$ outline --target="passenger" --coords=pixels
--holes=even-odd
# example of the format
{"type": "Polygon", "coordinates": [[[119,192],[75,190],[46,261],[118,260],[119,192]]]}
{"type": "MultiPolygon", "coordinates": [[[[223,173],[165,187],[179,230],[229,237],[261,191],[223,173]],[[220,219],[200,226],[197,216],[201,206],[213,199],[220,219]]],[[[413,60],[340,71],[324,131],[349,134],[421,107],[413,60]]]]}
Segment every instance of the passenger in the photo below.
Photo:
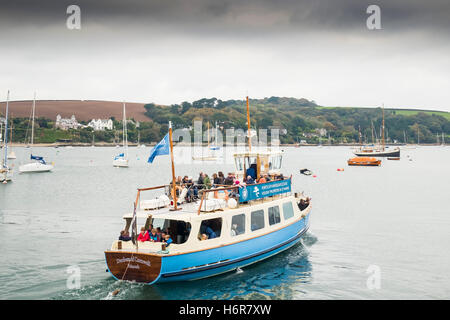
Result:
{"type": "Polygon", "coordinates": [[[251,177],[253,176],[248,175],[246,181],[245,181],[247,185],[255,184],[255,180],[251,177]]]}
{"type": "Polygon", "coordinates": [[[203,178],[203,183],[205,188],[210,189],[211,187],[211,181],[208,175],[204,173],[203,172],[204,177],[203,178]]]}
{"type": "Polygon", "coordinates": [[[128,231],[124,230],[123,229],[120,233],[119,239],[118,240],[125,241],[129,241],[131,240],[131,236],[130,238],[128,231]]]}
{"type": "Polygon", "coordinates": [[[309,199],[308,197],[305,201],[305,199],[301,199],[298,205],[299,209],[302,211],[306,209],[309,205],[309,199]]]}
{"type": "Polygon", "coordinates": [[[213,175],[213,182],[214,186],[217,186],[221,184],[221,182],[217,174],[215,172],[213,175]]]}
{"type": "Polygon", "coordinates": [[[268,174],[264,174],[264,179],[265,177],[266,182],[270,182],[271,180],[270,176],[268,174]]]}
{"type": "Polygon", "coordinates": [[[267,182],[264,176],[262,176],[258,181],[258,183],[266,183],[267,182]]]}
{"type": "Polygon", "coordinates": [[[160,227],[157,227],[156,229],[156,233],[159,239],[161,239],[158,241],[162,241],[162,231],[160,227]]]}
{"type": "Polygon", "coordinates": [[[226,179],[225,177],[224,184],[227,185],[233,185],[234,181],[234,177],[233,177],[232,173],[228,173],[228,175],[226,179]]]}
{"type": "Polygon", "coordinates": [[[220,171],[218,172],[219,184],[223,185],[225,181],[225,178],[223,172],[220,171]]]}
{"type": "Polygon", "coordinates": [[[156,232],[156,229],[153,228],[151,231],[150,235],[149,236],[149,241],[154,242],[159,242],[160,240],[156,232]]]}
{"type": "Polygon", "coordinates": [[[139,235],[137,240],[143,242],[148,241],[149,239],[149,234],[145,229],[143,226],[141,229],[141,231],[139,235]]]}
{"type": "Polygon", "coordinates": [[[206,234],[201,234],[200,240],[203,241],[208,239],[208,235],[206,234]]]}
{"type": "Polygon", "coordinates": [[[200,172],[199,177],[197,183],[199,185],[201,186],[198,188],[203,188],[204,180],[204,173],[202,172],[200,172]]]}
{"type": "Polygon", "coordinates": [[[238,235],[237,224],[233,224],[231,230],[231,236],[234,236],[238,235]]]}
{"type": "Polygon", "coordinates": [[[208,225],[205,230],[205,232],[210,240],[211,239],[218,237],[217,236],[217,235],[208,225]]]}
{"type": "Polygon", "coordinates": [[[163,242],[167,243],[166,244],[166,248],[167,247],[173,242],[169,234],[166,234],[163,240],[163,242]]]}

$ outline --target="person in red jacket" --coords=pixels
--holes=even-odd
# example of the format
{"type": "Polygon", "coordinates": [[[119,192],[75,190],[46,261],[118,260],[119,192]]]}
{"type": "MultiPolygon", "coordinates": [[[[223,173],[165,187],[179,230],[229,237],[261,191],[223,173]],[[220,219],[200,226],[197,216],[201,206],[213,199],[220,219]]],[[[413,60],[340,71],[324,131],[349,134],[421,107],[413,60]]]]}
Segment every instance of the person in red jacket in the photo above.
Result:
{"type": "Polygon", "coordinates": [[[146,231],[144,227],[143,228],[142,226],[141,231],[138,237],[138,241],[144,242],[149,240],[149,235],[147,231],[146,231]]]}

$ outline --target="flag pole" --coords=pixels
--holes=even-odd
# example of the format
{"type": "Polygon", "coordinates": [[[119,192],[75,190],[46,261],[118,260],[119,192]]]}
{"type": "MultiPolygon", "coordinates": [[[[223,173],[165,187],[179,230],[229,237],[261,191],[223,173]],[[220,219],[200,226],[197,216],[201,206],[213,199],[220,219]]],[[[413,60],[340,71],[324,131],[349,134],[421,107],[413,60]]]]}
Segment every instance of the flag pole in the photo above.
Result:
{"type": "Polygon", "coordinates": [[[177,206],[176,186],[175,179],[174,157],[173,152],[173,148],[172,129],[172,125],[170,120],[169,122],[169,131],[170,151],[171,155],[172,175],[172,185],[174,204],[174,210],[179,210],[177,206]]]}

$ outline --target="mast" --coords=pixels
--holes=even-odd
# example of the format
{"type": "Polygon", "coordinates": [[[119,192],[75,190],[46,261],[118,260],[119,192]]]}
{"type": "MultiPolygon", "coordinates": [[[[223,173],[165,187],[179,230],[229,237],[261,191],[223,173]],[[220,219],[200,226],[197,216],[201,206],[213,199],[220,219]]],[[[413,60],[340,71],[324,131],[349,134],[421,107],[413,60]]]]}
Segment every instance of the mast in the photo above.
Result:
{"type": "Polygon", "coordinates": [[[35,91],[34,96],[32,108],[32,125],[31,142],[31,146],[33,145],[34,141],[34,126],[35,110],[35,103],[36,97],[36,93],[35,91]]]}
{"type": "Polygon", "coordinates": [[[383,103],[382,112],[382,149],[384,152],[385,148],[385,141],[384,132],[385,128],[384,111],[384,105],[383,103]]]}
{"type": "Polygon", "coordinates": [[[404,130],[404,142],[406,145],[406,134],[404,130]]]}
{"type": "Polygon", "coordinates": [[[170,150],[171,157],[172,175],[172,186],[174,202],[174,210],[179,210],[179,208],[177,206],[176,186],[175,177],[174,159],[173,150],[172,130],[172,125],[170,120],[169,122],[169,130],[170,150]]]}
{"type": "MultiPolygon", "coordinates": [[[[5,151],[4,156],[3,168],[7,169],[7,159],[8,149],[7,151],[8,145],[8,121],[9,103],[9,96],[10,94],[8,89],[7,96],[6,109],[5,128],[4,147],[5,151]]],[[[6,172],[5,174],[5,182],[6,180],[6,172]]]]}
{"type": "Polygon", "coordinates": [[[247,114],[248,132],[248,140],[249,150],[251,153],[251,128],[250,119],[249,102],[249,98],[247,95],[246,99],[247,105],[247,114]]]}
{"type": "Polygon", "coordinates": [[[210,141],[209,128],[209,120],[207,123],[207,143],[208,149],[210,145],[210,141]]]}
{"type": "Polygon", "coordinates": [[[372,137],[372,143],[374,144],[375,143],[374,136],[374,130],[373,121],[371,121],[371,125],[372,129],[371,131],[372,137]]]}
{"type": "Polygon", "coordinates": [[[123,142],[125,150],[126,156],[127,160],[128,158],[128,152],[127,135],[127,131],[125,107],[125,102],[123,102],[123,142]]]}
{"type": "Polygon", "coordinates": [[[359,143],[361,147],[362,145],[362,136],[361,132],[360,125],[358,126],[359,130],[358,128],[359,134],[359,143]]]}

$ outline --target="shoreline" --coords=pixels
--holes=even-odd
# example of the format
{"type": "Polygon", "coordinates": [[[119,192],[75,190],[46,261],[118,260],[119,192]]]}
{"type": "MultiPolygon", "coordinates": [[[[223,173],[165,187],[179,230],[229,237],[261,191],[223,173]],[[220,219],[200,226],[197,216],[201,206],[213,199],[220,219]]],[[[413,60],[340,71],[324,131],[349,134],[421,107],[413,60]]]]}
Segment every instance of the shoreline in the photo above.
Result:
{"type": "MultiPolygon", "coordinates": [[[[76,147],[115,147],[117,146],[122,147],[122,145],[120,144],[104,142],[100,142],[93,145],[90,143],[42,143],[34,144],[33,147],[65,147],[69,146],[76,147]]],[[[322,144],[322,147],[337,147],[341,146],[358,147],[360,146],[360,144],[350,143],[342,143],[340,144],[322,144]]],[[[319,146],[319,144],[279,144],[278,147],[304,147],[319,146]]],[[[8,147],[29,147],[29,144],[19,143],[13,143],[8,145],[8,147]]],[[[417,144],[409,144],[402,143],[398,144],[386,144],[386,146],[417,146],[417,144]]],[[[194,146],[194,144],[188,144],[182,142],[178,143],[175,143],[174,146],[194,146]]],[[[419,146],[441,146],[441,144],[431,143],[429,144],[419,144],[419,146]]],[[[153,142],[146,144],[140,144],[146,147],[150,146],[154,146],[158,143],[153,142]]],[[[136,143],[131,143],[127,145],[130,147],[137,147],[140,146],[136,143]]],[[[201,146],[206,147],[209,145],[205,143],[201,146]]],[[[0,146],[3,148],[3,145],[0,146]]]]}

